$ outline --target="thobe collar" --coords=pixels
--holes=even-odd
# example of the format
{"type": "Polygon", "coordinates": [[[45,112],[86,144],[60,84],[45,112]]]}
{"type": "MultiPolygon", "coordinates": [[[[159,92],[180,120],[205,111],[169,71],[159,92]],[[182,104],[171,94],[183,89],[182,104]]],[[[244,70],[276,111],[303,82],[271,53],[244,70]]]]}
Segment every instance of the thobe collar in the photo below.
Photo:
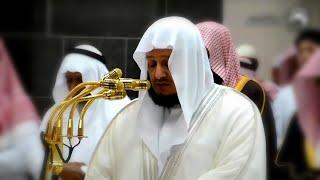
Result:
{"type": "Polygon", "coordinates": [[[175,106],[171,108],[165,108],[161,106],[156,105],[151,99],[148,94],[142,103],[140,111],[143,111],[145,112],[140,114],[143,118],[138,116],[137,129],[144,143],[152,153],[159,162],[160,156],[160,151],[159,147],[160,139],[160,131],[164,124],[171,126],[175,126],[177,129],[177,134],[181,140],[171,143],[169,148],[175,145],[182,143],[181,138],[186,139],[187,133],[184,138],[180,136],[183,133],[179,133],[184,129],[188,129],[190,121],[186,121],[186,120],[183,116],[182,110],[180,105],[175,106]],[[165,122],[166,120],[173,121],[174,116],[178,116],[177,117],[176,123],[165,122]],[[152,109],[151,111],[144,111],[145,106],[149,106],[148,110],[152,109]],[[184,123],[180,122],[183,121],[184,123]]]}
{"type": "Polygon", "coordinates": [[[164,114],[163,118],[163,123],[160,128],[159,137],[159,156],[158,163],[159,173],[161,172],[166,162],[169,158],[171,156],[173,147],[184,143],[187,137],[188,133],[188,126],[186,121],[183,115],[183,113],[180,105],[170,108],[164,108],[163,114],[164,114]]]}

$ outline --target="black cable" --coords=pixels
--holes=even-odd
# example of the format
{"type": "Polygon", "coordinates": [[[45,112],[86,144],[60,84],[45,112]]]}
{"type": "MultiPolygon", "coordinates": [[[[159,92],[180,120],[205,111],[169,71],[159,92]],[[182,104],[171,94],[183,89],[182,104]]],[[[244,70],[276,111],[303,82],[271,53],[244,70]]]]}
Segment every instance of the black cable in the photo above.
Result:
{"type": "MultiPolygon", "coordinates": [[[[66,159],[64,159],[62,152],[60,148],[56,143],[55,146],[58,152],[60,158],[64,163],[68,163],[71,158],[71,156],[73,152],[74,148],[75,148],[80,144],[81,140],[79,140],[77,144],[74,146],[67,146],[65,143],[64,145],[68,147],[69,153],[68,151],[68,155],[66,159]]],[[[71,144],[71,141],[70,142],[71,144]]]]}

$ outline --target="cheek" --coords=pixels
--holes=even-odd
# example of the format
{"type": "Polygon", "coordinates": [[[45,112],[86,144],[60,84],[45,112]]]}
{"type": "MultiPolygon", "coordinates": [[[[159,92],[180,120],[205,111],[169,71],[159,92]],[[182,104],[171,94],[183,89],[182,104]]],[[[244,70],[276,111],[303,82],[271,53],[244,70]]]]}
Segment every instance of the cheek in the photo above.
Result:
{"type": "Polygon", "coordinates": [[[154,72],[153,68],[148,68],[148,71],[147,72],[150,80],[152,80],[154,76],[154,72]]]}
{"type": "Polygon", "coordinates": [[[66,83],[69,89],[71,87],[72,83],[72,81],[68,80],[67,79],[66,83]]]}
{"type": "Polygon", "coordinates": [[[306,53],[304,53],[302,59],[304,60],[302,61],[307,61],[312,55],[313,54],[313,50],[311,49],[308,50],[304,52],[306,53]]]}
{"type": "Polygon", "coordinates": [[[77,81],[73,81],[69,83],[68,86],[69,90],[70,90],[74,89],[77,85],[81,83],[82,82],[77,81]]]}
{"type": "Polygon", "coordinates": [[[173,77],[168,69],[167,76],[169,80],[170,80],[173,85],[174,85],[174,81],[173,77]]]}
{"type": "Polygon", "coordinates": [[[71,83],[69,84],[68,85],[68,89],[70,92],[73,88],[73,87],[71,83]]]}

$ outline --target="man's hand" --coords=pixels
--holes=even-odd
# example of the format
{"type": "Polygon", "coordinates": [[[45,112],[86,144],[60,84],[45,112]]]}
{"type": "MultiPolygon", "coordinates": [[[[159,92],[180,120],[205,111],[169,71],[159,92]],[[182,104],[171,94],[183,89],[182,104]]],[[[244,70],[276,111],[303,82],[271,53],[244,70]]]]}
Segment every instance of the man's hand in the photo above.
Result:
{"type": "Polygon", "coordinates": [[[81,166],[85,165],[84,163],[74,162],[72,163],[68,163],[64,164],[63,169],[63,170],[59,176],[63,179],[61,180],[83,180],[85,176],[85,173],[81,170],[81,166]]]}

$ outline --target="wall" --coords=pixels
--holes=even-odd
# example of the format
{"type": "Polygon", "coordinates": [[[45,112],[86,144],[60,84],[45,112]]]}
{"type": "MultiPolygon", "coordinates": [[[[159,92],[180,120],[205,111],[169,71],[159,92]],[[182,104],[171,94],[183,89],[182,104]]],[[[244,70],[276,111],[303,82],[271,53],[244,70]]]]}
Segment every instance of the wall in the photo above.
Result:
{"type": "MultiPolygon", "coordinates": [[[[109,69],[117,67],[121,68],[124,72],[125,77],[139,78],[139,69],[133,61],[132,56],[139,39],[150,23],[161,17],[172,15],[180,15],[185,16],[194,21],[198,21],[206,19],[212,19],[217,21],[221,21],[222,15],[222,5],[221,0],[200,0],[196,1],[186,0],[142,0],[138,1],[130,0],[31,0],[27,1],[11,0],[0,3],[0,17],[1,23],[0,33],[5,39],[18,71],[26,89],[34,101],[41,115],[49,108],[52,103],[51,92],[55,79],[55,75],[66,49],[81,43],[88,43],[94,45],[102,51],[106,58],[106,64],[109,69]]],[[[130,97],[134,97],[137,95],[131,93],[130,97]]]]}
{"type": "Polygon", "coordinates": [[[285,18],[290,9],[300,6],[306,7],[311,15],[312,26],[313,25],[319,24],[320,15],[319,13],[320,1],[316,0],[306,0],[308,1],[300,0],[223,0],[223,14],[224,24],[230,28],[236,45],[239,45],[243,43],[250,43],[256,47],[261,64],[259,70],[260,75],[265,78],[270,78],[270,70],[276,56],[287,49],[292,43],[296,34],[296,32],[290,30],[286,23],[285,18]],[[252,19],[256,19],[253,24],[252,19]]]}
{"type": "Polygon", "coordinates": [[[304,6],[309,10],[309,14],[311,18],[310,17],[311,22],[311,26],[316,28],[320,28],[320,10],[319,12],[320,5],[320,1],[318,0],[304,0],[303,3],[304,6]]]}

